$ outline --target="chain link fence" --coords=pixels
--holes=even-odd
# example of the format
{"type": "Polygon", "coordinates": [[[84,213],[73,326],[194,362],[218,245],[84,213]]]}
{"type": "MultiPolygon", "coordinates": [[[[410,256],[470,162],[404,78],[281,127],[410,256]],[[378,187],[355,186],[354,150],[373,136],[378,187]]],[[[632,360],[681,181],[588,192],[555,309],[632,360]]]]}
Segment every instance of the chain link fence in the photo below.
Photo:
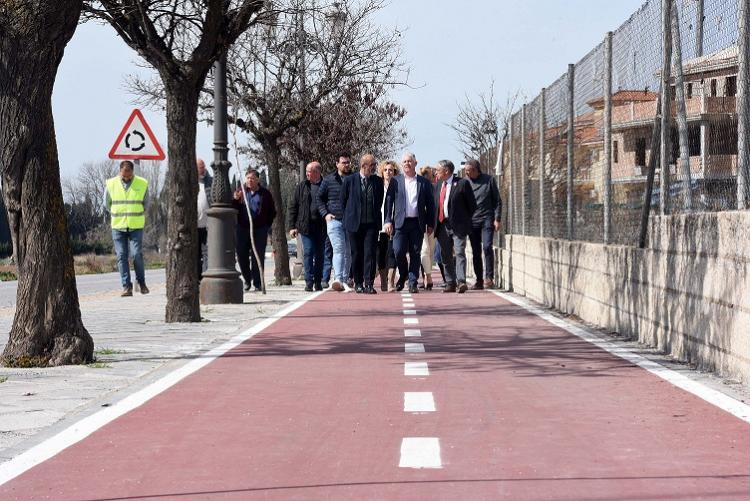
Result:
{"type": "Polygon", "coordinates": [[[740,33],[746,33],[748,0],[649,0],[614,32],[609,34],[577,63],[511,117],[504,153],[504,174],[501,184],[505,203],[506,229],[508,233],[628,245],[641,245],[647,216],[741,209],[748,207],[747,144],[740,133],[747,118],[743,70],[746,66],[740,33]]]}

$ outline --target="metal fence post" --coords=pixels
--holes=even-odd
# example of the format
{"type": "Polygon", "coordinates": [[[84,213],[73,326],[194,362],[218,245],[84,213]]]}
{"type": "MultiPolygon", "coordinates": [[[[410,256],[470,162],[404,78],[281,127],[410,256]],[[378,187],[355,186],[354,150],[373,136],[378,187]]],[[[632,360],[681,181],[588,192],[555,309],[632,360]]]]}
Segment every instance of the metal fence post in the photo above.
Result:
{"type": "Polygon", "coordinates": [[[545,204],[545,131],[546,127],[545,100],[546,89],[542,88],[540,96],[539,133],[539,205],[539,233],[540,237],[544,238],[545,212],[544,208],[545,204]]]}
{"type": "Polygon", "coordinates": [[[682,63],[681,33],[680,35],[679,17],[677,4],[673,1],[671,7],[671,31],[673,46],[673,58],[675,70],[675,89],[677,109],[677,122],[679,138],[680,164],[680,168],[683,178],[683,208],[687,211],[692,210],[692,191],[689,144],[685,89],[682,63]]]}
{"type": "Polygon", "coordinates": [[[671,29],[671,6],[672,0],[662,0],[662,46],[663,50],[662,75],[661,119],[660,156],[660,214],[664,215],[668,213],[669,169],[671,157],[671,57],[672,50],[671,29]]]}
{"type": "Polygon", "coordinates": [[[509,154],[509,167],[508,171],[509,193],[508,214],[509,222],[509,233],[514,234],[515,232],[515,195],[514,191],[515,177],[515,164],[514,143],[515,139],[514,128],[515,117],[511,114],[510,123],[509,146],[510,149],[509,154]]]}
{"type": "Polygon", "coordinates": [[[574,147],[575,133],[574,129],[575,115],[575,106],[574,99],[575,93],[574,89],[575,75],[575,64],[569,64],[568,69],[568,113],[567,162],[567,215],[566,220],[568,240],[572,240],[574,236],[573,219],[573,183],[574,161],[574,147]]]}
{"type": "Polygon", "coordinates": [[[526,193],[527,167],[526,136],[527,132],[526,123],[526,113],[527,105],[524,104],[521,111],[521,173],[520,177],[521,185],[521,234],[525,236],[526,234],[526,204],[527,200],[526,193]]]}
{"type": "Polygon", "coordinates": [[[739,30],[738,43],[739,47],[738,60],[739,67],[738,76],[738,92],[737,101],[738,123],[737,195],[737,207],[742,210],[750,207],[750,142],[747,137],[750,132],[750,100],[748,94],[750,90],[750,62],[748,58],[750,54],[750,6],[750,0],[739,0],[739,30]]]}
{"type": "Polygon", "coordinates": [[[612,206],[612,93],[612,40],[613,34],[610,30],[606,35],[604,43],[605,59],[604,92],[604,121],[603,126],[604,156],[604,244],[611,244],[612,206]]]}

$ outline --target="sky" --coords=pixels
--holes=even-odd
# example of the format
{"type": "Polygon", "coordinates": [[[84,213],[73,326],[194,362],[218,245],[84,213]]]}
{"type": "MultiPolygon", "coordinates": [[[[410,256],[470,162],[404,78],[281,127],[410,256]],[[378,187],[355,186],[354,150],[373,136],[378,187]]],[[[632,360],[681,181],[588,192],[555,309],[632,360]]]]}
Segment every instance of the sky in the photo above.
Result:
{"type": "MultiPolygon", "coordinates": [[[[567,70],[567,64],[576,62],[603,40],[608,30],[614,30],[642,5],[644,0],[465,0],[459,8],[454,0],[392,0],[378,15],[376,22],[384,28],[395,27],[404,30],[402,41],[404,57],[410,69],[410,86],[394,89],[392,99],[407,109],[406,126],[411,142],[407,149],[415,153],[421,166],[446,158],[457,162],[462,159],[453,133],[447,125],[455,119],[458,103],[488,90],[494,78],[496,98],[503,104],[506,96],[519,91],[530,100],[567,70]]],[[[149,75],[138,56],[118,38],[111,27],[87,22],[80,26],[67,48],[56,81],[53,100],[61,173],[64,178],[75,176],[83,163],[104,160],[133,108],[133,97],[125,88],[125,80],[130,74],[149,75]]],[[[143,109],[145,118],[166,151],[166,127],[164,113],[143,109]]],[[[212,158],[212,131],[202,122],[198,127],[197,154],[208,160],[212,158]]]]}

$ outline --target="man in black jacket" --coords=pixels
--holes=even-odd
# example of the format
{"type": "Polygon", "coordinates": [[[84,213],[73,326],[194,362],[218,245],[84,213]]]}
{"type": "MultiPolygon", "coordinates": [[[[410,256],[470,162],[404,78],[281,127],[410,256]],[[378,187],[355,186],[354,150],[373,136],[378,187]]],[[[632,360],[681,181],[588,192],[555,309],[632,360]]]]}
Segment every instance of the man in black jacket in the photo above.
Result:
{"type": "Polygon", "coordinates": [[[271,192],[260,185],[259,174],[254,168],[247,168],[245,176],[245,184],[235,192],[232,205],[238,212],[236,232],[236,249],[237,259],[245,284],[245,291],[249,291],[253,285],[256,291],[262,291],[261,273],[263,273],[266,247],[269,233],[276,214],[276,209],[271,192]],[[250,233],[250,220],[248,216],[248,207],[253,223],[253,229],[252,240],[250,233]],[[260,262],[255,258],[256,251],[260,262]],[[252,244],[254,240],[254,247],[254,253],[252,244]]]}
{"type": "Polygon", "coordinates": [[[333,248],[333,266],[335,273],[331,286],[331,290],[350,292],[351,288],[347,284],[349,277],[351,255],[348,235],[343,225],[343,213],[341,205],[341,188],[344,178],[351,172],[351,156],[345,152],[337,156],[337,171],[324,178],[318,191],[317,204],[320,215],[324,218],[327,224],[327,233],[333,248]]]}
{"type": "Polygon", "coordinates": [[[298,233],[301,237],[304,249],[303,260],[306,286],[305,291],[322,290],[323,269],[326,235],[326,223],[318,211],[317,196],[322,179],[320,162],[314,161],[306,165],[306,179],[298,185],[293,198],[290,202],[288,210],[288,224],[290,237],[295,239],[298,233]]]}
{"type": "Polygon", "coordinates": [[[465,179],[458,178],[454,173],[455,168],[453,163],[448,160],[442,160],[438,163],[437,172],[438,182],[435,188],[435,197],[437,201],[436,220],[436,237],[439,243],[443,262],[445,270],[446,286],[443,292],[453,292],[464,293],[468,288],[466,281],[466,257],[465,252],[467,236],[471,233],[472,223],[472,217],[476,209],[476,201],[470,183],[465,179]]]}
{"type": "Polygon", "coordinates": [[[473,265],[476,281],[472,289],[479,290],[486,288],[492,288],[494,284],[494,262],[493,233],[500,230],[501,216],[501,201],[498,187],[494,177],[482,172],[480,164],[476,159],[468,159],[464,164],[465,173],[472,188],[477,204],[477,208],[472,218],[472,230],[469,236],[473,258],[473,265]]]}
{"type": "Polygon", "coordinates": [[[384,188],[383,179],[372,174],[377,165],[375,157],[369,153],[361,157],[359,173],[344,178],[341,190],[341,203],[343,214],[343,225],[348,233],[351,248],[352,260],[352,273],[355,285],[355,292],[359,293],[376,294],[374,286],[378,233],[381,228],[382,215],[381,210],[384,194],[384,188]]]}

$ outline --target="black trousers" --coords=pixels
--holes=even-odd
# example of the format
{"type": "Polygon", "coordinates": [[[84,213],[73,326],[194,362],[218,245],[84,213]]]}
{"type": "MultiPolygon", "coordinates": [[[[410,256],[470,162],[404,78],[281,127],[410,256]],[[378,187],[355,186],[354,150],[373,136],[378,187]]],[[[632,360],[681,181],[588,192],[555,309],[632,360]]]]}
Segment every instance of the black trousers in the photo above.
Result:
{"type": "Polygon", "coordinates": [[[199,244],[197,265],[199,281],[202,279],[203,265],[203,246],[207,244],[207,228],[198,228],[198,242],[199,244]]]}
{"type": "Polygon", "coordinates": [[[477,281],[494,278],[494,251],[493,247],[494,223],[494,219],[488,218],[480,224],[472,226],[472,231],[469,236],[469,240],[472,248],[473,266],[477,281]],[[482,256],[487,267],[483,266],[482,256]]]}
{"type": "Polygon", "coordinates": [[[373,285],[376,268],[377,240],[379,228],[373,223],[369,224],[360,224],[359,229],[355,232],[348,232],[350,242],[352,261],[352,274],[355,284],[369,286],[373,285]]]}
{"type": "Polygon", "coordinates": [[[393,239],[393,246],[399,271],[399,282],[404,284],[408,276],[409,285],[416,285],[420,274],[420,269],[421,263],[420,256],[424,234],[420,229],[418,219],[419,218],[405,218],[402,228],[396,230],[393,239]]]}
{"type": "Polygon", "coordinates": [[[256,259],[252,247],[249,229],[237,226],[236,235],[236,250],[237,258],[244,281],[248,285],[252,284],[255,288],[260,289],[262,285],[261,280],[261,274],[264,267],[265,253],[270,227],[255,227],[254,232],[255,247],[262,262],[259,264],[256,259]]]}
{"type": "Polygon", "coordinates": [[[378,269],[396,269],[397,265],[395,255],[393,248],[393,240],[385,233],[379,233],[378,238],[378,255],[377,259],[378,269]]]}

